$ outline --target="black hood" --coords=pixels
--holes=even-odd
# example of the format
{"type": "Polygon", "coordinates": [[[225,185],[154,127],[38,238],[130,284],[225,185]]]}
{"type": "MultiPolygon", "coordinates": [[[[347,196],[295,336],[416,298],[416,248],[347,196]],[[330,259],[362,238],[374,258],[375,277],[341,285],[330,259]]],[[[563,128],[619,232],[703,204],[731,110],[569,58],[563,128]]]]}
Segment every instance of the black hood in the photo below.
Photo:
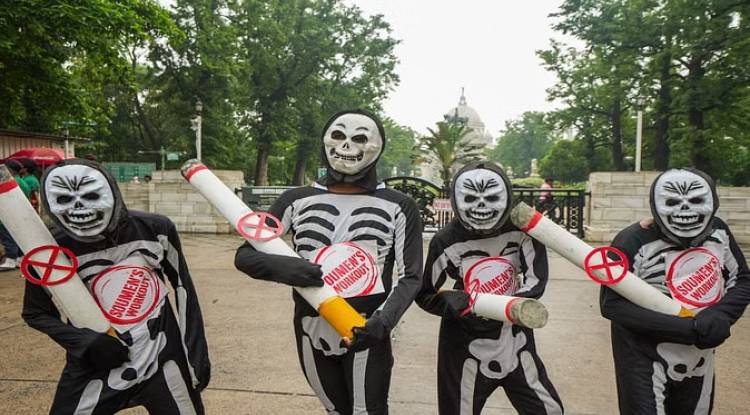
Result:
{"type": "Polygon", "coordinates": [[[471,162],[463,166],[454,176],[451,183],[450,192],[451,203],[454,213],[455,218],[460,222],[462,226],[470,232],[479,235],[484,235],[488,236],[496,234],[499,232],[509,217],[511,209],[513,205],[512,184],[500,166],[490,161],[484,160],[471,162]],[[497,173],[502,179],[506,187],[508,193],[507,198],[507,205],[502,215],[492,229],[484,230],[479,230],[475,229],[469,224],[465,223],[457,209],[456,193],[455,191],[457,178],[466,171],[482,169],[491,171],[497,173]]]}
{"type": "Polygon", "coordinates": [[[67,159],[46,170],[41,179],[40,189],[42,204],[49,217],[53,220],[57,228],[68,236],[78,241],[85,243],[91,243],[105,240],[114,233],[123,221],[127,220],[128,212],[118,185],[108,170],[104,168],[97,162],[84,159],[67,159]],[[97,170],[103,174],[112,189],[114,201],[114,209],[109,223],[103,232],[97,235],[88,237],[82,237],[71,232],[65,227],[55,215],[50,212],[49,203],[46,192],[46,182],[51,173],[58,168],[72,165],[80,165],[89,167],[97,170]]]}
{"type": "Polygon", "coordinates": [[[710,236],[714,229],[713,224],[713,219],[719,207],[719,200],[714,180],[707,174],[697,169],[691,168],[674,168],[663,172],[655,178],[651,186],[649,194],[649,199],[650,209],[655,222],[662,237],[679,245],[684,248],[699,246],[710,236]],[[713,200],[713,211],[710,218],[708,219],[706,227],[701,233],[694,237],[690,238],[681,237],[673,234],[663,222],[656,208],[654,200],[656,184],[663,175],[671,171],[684,170],[695,174],[703,178],[709,184],[713,200]]]}
{"type": "Polygon", "coordinates": [[[317,181],[320,185],[328,186],[340,183],[346,183],[353,184],[371,191],[376,189],[378,185],[376,166],[386,146],[386,137],[384,128],[380,119],[374,114],[366,110],[360,109],[352,109],[339,112],[335,114],[328,120],[323,128],[321,136],[321,160],[327,170],[326,175],[317,181]],[[379,154],[375,160],[362,171],[354,175],[349,175],[336,171],[330,166],[323,141],[326,133],[331,124],[338,118],[346,114],[360,114],[372,119],[375,123],[382,138],[383,144],[379,154]]]}

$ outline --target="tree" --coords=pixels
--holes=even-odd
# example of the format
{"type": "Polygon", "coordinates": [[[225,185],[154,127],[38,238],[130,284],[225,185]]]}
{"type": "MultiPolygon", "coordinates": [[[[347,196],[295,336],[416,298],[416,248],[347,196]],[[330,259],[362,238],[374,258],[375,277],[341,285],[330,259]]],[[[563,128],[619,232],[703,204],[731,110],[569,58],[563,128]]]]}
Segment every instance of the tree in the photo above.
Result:
{"type": "Polygon", "coordinates": [[[581,141],[560,140],[555,143],[540,162],[540,174],[544,177],[549,177],[562,182],[578,182],[586,180],[590,171],[589,162],[585,155],[585,147],[581,141]]]}
{"type": "Polygon", "coordinates": [[[555,139],[552,127],[545,119],[545,114],[540,112],[525,112],[519,119],[507,121],[505,129],[499,139],[497,145],[494,149],[487,151],[488,158],[498,162],[505,167],[511,167],[515,175],[519,177],[526,177],[530,172],[531,159],[541,159],[548,151],[555,139]]]}
{"type": "Polygon", "coordinates": [[[106,124],[107,107],[100,93],[108,83],[125,84],[132,73],[132,69],[123,53],[130,45],[151,44],[158,39],[174,33],[176,29],[167,12],[156,3],[148,0],[126,0],[115,2],[99,0],[85,2],[71,1],[59,1],[49,5],[30,0],[8,0],[0,3],[0,102],[0,126],[38,131],[60,131],[66,122],[74,122],[78,125],[87,125],[96,120],[98,125],[106,124]],[[89,79],[81,80],[80,75],[89,75],[89,79]]]}
{"type": "Polygon", "coordinates": [[[464,163],[479,158],[479,150],[466,136],[472,131],[462,123],[446,122],[437,122],[437,129],[428,128],[430,134],[419,138],[416,149],[418,154],[415,161],[420,162],[433,163],[437,164],[440,170],[440,176],[444,186],[448,186],[454,169],[458,163],[464,163]]]}
{"type": "Polygon", "coordinates": [[[315,127],[324,118],[311,112],[311,108],[320,108],[323,114],[331,114],[329,108],[343,109],[337,105],[348,103],[377,110],[379,102],[398,80],[394,70],[396,59],[392,49],[397,42],[390,37],[390,27],[381,16],[364,17],[357,7],[345,5],[337,0],[313,0],[274,1],[249,0],[235,4],[232,8],[241,46],[239,56],[241,79],[240,85],[247,85],[250,90],[242,92],[240,104],[243,109],[240,123],[251,131],[257,152],[255,167],[255,185],[265,185],[268,181],[268,159],[274,149],[291,140],[300,144],[294,181],[299,181],[301,174],[305,169],[308,151],[315,127]],[[306,125],[306,131],[299,131],[300,124],[306,125]],[[349,92],[340,91],[339,86],[344,86],[349,92]]]}
{"type": "Polygon", "coordinates": [[[377,166],[378,176],[381,178],[386,178],[394,175],[403,176],[409,175],[411,171],[414,158],[413,150],[417,142],[418,133],[410,128],[398,124],[390,118],[386,117],[383,121],[384,128],[387,139],[385,150],[378,162],[377,166]]]}

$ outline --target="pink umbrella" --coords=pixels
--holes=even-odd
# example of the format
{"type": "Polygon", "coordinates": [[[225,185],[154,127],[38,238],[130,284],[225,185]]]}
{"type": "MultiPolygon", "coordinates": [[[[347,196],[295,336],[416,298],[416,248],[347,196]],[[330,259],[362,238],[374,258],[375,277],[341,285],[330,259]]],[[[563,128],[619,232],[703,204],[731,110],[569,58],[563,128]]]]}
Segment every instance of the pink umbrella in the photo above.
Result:
{"type": "Polygon", "coordinates": [[[65,158],[62,150],[60,149],[46,148],[40,147],[38,148],[28,148],[20,150],[8,156],[7,159],[15,159],[28,158],[34,161],[38,166],[49,166],[57,163],[65,158]]]}

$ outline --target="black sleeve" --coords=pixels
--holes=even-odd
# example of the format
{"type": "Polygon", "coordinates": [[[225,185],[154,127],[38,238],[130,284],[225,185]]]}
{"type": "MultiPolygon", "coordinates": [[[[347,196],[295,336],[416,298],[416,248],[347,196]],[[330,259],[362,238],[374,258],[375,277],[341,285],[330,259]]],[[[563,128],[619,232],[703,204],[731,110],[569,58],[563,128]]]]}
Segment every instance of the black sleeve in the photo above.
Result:
{"type": "Polygon", "coordinates": [[[179,327],[182,336],[181,340],[191,368],[191,376],[195,387],[203,390],[210,380],[210,362],[208,354],[208,348],[204,328],[204,324],[196,290],[193,282],[181,247],[181,243],[175,226],[170,220],[167,231],[167,245],[165,249],[166,254],[162,264],[163,271],[175,291],[179,327]]]}
{"type": "MultiPolygon", "coordinates": [[[[280,282],[272,278],[273,273],[266,269],[267,263],[263,260],[274,254],[265,253],[256,250],[249,242],[245,241],[237,250],[235,257],[235,267],[252,278],[270,281],[280,282]]],[[[296,197],[293,188],[281,194],[274,202],[267,212],[278,218],[281,222],[285,233],[291,231],[291,227],[292,203],[296,197]]]]}
{"type": "Polygon", "coordinates": [[[718,227],[723,228],[726,232],[729,239],[729,248],[725,255],[723,271],[727,288],[726,292],[720,301],[710,307],[713,310],[718,311],[727,317],[733,325],[741,317],[750,301],[750,271],[744,256],[735,239],[728,227],[724,222],[717,218],[718,227]]]}
{"type": "Polygon", "coordinates": [[[513,296],[539,299],[544,292],[548,281],[548,275],[549,271],[547,254],[545,246],[534,238],[524,234],[521,244],[521,270],[523,274],[523,281],[519,289],[513,296]]]}
{"type": "MultiPolygon", "coordinates": [[[[618,294],[606,286],[602,286],[600,294],[600,307],[602,316],[631,330],[653,338],[658,341],[674,342],[684,344],[694,344],[695,340],[694,323],[693,319],[673,316],[653,311],[636,305],[618,294]]],[[[637,222],[620,232],[613,241],[612,246],[622,250],[629,259],[631,273],[633,270],[633,261],[638,251],[648,237],[648,231],[643,230],[637,222]]]]}
{"type": "Polygon", "coordinates": [[[443,296],[439,295],[439,291],[444,284],[448,275],[454,275],[457,271],[453,265],[444,254],[445,247],[439,234],[434,236],[430,242],[422,280],[422,287],[416,297],[416,302],[418,306],[429,313],[442,317],[448,315],[448,306],[443,296]]]}
{"type": "Polygon", "coordinates": [[[381,317],[388,328],[393,329],[415,298],[422,285],[423,246],[421,217],[417,206],[413,199],[406,197],[399,204],[401,211],[395,216],[395,242],[394,246],[395,256],[393,285],[387,298],[381,307],[381,317]]]}
{"type": "Polygon", "coordinates": [[[40,286],[32,284],[26,281],[22,312],[22,317],[29,326],[44,333],[66,350],[71,355],[81,360],[89,346],[100,334],[91,330],[81,329],[75,327],[62,321],[60,315],[49,294],[40,286]]]}

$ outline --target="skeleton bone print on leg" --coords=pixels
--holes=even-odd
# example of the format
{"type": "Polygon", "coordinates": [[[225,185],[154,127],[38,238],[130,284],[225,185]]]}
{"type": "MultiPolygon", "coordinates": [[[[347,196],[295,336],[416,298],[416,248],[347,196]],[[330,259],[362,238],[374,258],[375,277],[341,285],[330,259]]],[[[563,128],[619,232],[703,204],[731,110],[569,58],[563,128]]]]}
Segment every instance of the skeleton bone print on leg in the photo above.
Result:
{"type": "Polygon", "coordinates": [[[505,324],[502,328],[498,339],[493,339],[479,338],[472,341],[469,345],[469,350],[472,355],[480,361],[479,367],[480,371],[485,377],[497,379],[502,379],[515,370],[519,363],[518,353],[526,343],[526,335],[521,331],[516,335],[513,334],[513,326],[509,324],[505,324]]]}
{"type": "Polygon", "coordinates": [[[376,123],[370,117],[356,113],[348,113],[342,115],[333,121],[325,133],[323,141],[326,155],[328,162],[333,169],[340,173],[352,175],[362,171],[376,160],[383,146],[383,141],[376,123]]]}
{"type": "Polygon", "coordinates": [[[495,228],[508,206],[508,190],[503,179],[496,172],[485,169],[473,169],[463,173],[455,180],[455,191],[456,208],[463,224],[473,230],[487,230],[495,228]]]}
{"type": "Polygon", "coordinates": [[[326,356],[339,356],[347,353],[347,348],[340,346],[341,341],[341,337],[329,323],[320,317],[314,317],[304,316],[301,321],[303,331],[310,339],[313,348],[322,352],[326,356]]]}
{"type": "Polygon", "coordinates": [[[657,352],[664,360],[666,364],[666,373],[670,379],[680,382],[687,378],[694,377],[702,377],[713,371],[714,361],[714,349],[707,349],[703,350],[691,345],[685,345],[673,343],[661,343],[657,345],[657,352]]]}
{"type": "Polygon", "coordinates": [[[91,167],[83,165],[69,165],[55,168],[45,182],[45,190],[51,213],[56,216],[62,225],[68,230],[76,235],[84,237],[98,235],[106,229],[112,217],[115,203],[113,191],[104,175],[99,171],[91,167]]]}
{"type": "Polygon", "coordinates": [[[713,216],[714,210],[714,204],[711,186],[704,178],[692,172],[685,170],[676,169],[663,173],[655,184],[654,197],[654,206],[662,223],[673,235],[683,238],[692,238],[697,236],[706,228],[713,216]]]}

